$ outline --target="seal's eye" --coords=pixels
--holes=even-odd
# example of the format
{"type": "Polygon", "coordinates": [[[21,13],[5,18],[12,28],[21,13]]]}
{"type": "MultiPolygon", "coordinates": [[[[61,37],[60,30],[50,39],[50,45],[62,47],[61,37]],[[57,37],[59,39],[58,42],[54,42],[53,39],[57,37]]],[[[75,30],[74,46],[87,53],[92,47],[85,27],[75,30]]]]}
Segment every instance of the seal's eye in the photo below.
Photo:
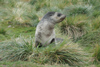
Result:
{"type": "Polygon", "coordinates": [[[60,13],[56,16],[60,17],[62,15],[60,13]]]}

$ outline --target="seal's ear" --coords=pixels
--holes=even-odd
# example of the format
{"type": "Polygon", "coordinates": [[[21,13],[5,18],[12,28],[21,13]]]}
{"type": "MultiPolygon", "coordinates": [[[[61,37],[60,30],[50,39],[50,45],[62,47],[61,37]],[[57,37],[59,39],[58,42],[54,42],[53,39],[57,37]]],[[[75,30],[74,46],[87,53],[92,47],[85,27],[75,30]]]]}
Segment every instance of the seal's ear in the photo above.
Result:
{"type": "Polygon", "coordinates": [[[48,12],[47,14],[48,16],[52,16],[56,13],[54,12],[48,12]]]}

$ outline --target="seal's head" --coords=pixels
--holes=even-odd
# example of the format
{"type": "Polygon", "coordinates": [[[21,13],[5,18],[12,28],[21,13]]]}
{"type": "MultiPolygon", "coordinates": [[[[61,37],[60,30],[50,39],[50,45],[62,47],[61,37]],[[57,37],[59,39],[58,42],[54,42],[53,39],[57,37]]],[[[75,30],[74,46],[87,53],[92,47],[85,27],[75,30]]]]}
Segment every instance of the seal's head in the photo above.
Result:
{"type": "Polygon", "coordinates": [[[49,21],[55,24],[60,22],[64,20],[66,17],[66,16],[60,13],[56,12],[49,12],[42,18],[49,21]]]}

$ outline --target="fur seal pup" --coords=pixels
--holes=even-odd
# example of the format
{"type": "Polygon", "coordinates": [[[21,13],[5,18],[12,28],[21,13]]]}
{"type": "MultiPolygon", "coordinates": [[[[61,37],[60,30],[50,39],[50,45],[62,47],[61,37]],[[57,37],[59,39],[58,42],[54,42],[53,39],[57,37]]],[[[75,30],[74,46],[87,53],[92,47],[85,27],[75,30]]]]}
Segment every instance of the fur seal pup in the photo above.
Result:
{"type": "Polygon", "coordinates": [[[56,24],[62,21],[66,18],[66,16],[60,13],[56,12],[49,12],[45,15],[43,15],[45,16],[41,19],[36,28],[35,37],[35,47],[39,46],[37,47],[46,46],[54,42],[55,44],[55,32],[54,28],[55,24],[56,24]]]}

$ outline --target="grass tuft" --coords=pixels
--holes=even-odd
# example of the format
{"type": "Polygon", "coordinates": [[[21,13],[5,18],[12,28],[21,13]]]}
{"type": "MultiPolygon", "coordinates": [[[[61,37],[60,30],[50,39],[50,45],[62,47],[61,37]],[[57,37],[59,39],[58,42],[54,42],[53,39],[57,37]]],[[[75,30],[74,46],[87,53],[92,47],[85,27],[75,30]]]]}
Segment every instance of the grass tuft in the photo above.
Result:
{"type": "Polygon", "coordinates": [[[0,28],[0,34],[6,35],[4,34],[6,34],[6,30],[4,28],[0,28]]]}
{"type": "Polygon", "coordinates": [[[83,16],[80,15],[79,15],[72,17],[67,17],[69,18],[65,19],[65,21],[59,24],[60,26],[60,28],[61,32],[62,32],[70,37],[74,40],[78,39],[79,38],[85,34],[88,30],[88,27],[87,26],[89,21],[87,19],[89,18],[85,15],[83,16]]]}
{"type": "Polygon", "coordinates": [[[74,66],[83,64],[84,60],[83,61],[82,57],[85,56],[84,51],[75,44],[71,42],[65,43],[64,41],[62,44],[58,44],[56,45],[52,44],[46,47],[40,48],[36,48],[33,46],[34,42],[33,39],[29,39],[25,40],[18,38],[20,39],[15,40],[17,41],[13,41],[6,43],[2,43],[2,45],[0,45],[0,53],[1,53],[0,55],[3,57],[0,57],[4,60],[16,61],[18,60],[31,61],[35,63],[42,64],[55,64],[53,63],[62,64],[68,64],[72,66],[74,65],[74,66]]]}
{"type": "Polygon", "coordinates": [[[88,14],[86,15],[90,14],[91,11],[92,13],[92,6],[84,5],[71,5],[73,6],[66,7],[64,8],[64,12],[69,18],[69,16],[73,16],[81,14],[88,14]]]}
{"type": "Polygon", "coordinates": [[[22,39],[18,38],[17,37],[16,41],[14,40],[10,42],[4,43],[3,42],[3,46],[2,44],[0,50],[3,57],[1,58],[4,60],[8,60],[15,61],[20,60],[24,60],[24,61],[28,60],[29,54],[30,56],[33,52],[33,41],[29,42],[24,40],[25,39],[20,38],[22,39]],[[17,41],[19,42],[16,42],[17,41]]]}
{"type": "MultiPolygon", "coordinates": [[[[38,22],[39,19],[38,18],[36,14],[34,13],[36,13],[34,9],[31,9],[35,7],[31,6],[28,2],[17,1],[19,2],[15,1],[14,2],[14,6],[12,7],[9,6],[11,5],[7,5],[5,10],[3,7],[1,11],[0,9],[1,12],[0,12],[2,16],[1,19],[2,17],[2,21],[0,21],[4,23],[5,21],[6,23],[15,25],[18,24],[16,25],[29,26],[36,26],[38,22]],[[10,8],[9,9],[9,7],[10,7],[10,8]],[[6,17],[5,18],[5,16],[6,16],[6,17]]],[[[11,4],[9,1],[8,4],[11,4]]],[[[12,2],[13,2],[13,1],[12,0],[12,2]]]]}
{"type": "Polygon", "coordinates": [[[100,60],[100,45],[96,45],[95,47],[93,57],[96,59],[93,61],[99,62],[100,60]]]}
{"type": "Polygon", "coordinates": [[[85,46],[94,46],[94,44],[97,44],[95,43],[100,44],[100,35],[99,37],[100,33],[100,30],[96,30],[96,31],[91,32],[87,34],[80,38],[80,40],[79,40],[82,45],[85,46]]]}

